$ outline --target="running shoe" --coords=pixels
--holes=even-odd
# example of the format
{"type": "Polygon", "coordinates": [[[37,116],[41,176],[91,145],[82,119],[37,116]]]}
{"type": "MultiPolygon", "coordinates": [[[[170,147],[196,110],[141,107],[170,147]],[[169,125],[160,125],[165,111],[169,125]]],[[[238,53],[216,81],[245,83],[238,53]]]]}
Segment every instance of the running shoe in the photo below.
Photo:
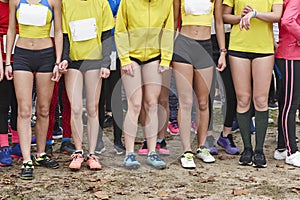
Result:
{"type": "Polygon", "coordinates": [[[102,168],[101,164],[100,164],[98,159],[99,159],[98,157],[93,154],[90,154],[87,159],[87,167],[91,170],[100,170],[102,168]]]}
{"type": "Polygon", "coordinates": [[[99,150],[95,150],[95,153],[99,155],[105,152],[106,150],[106,149],[103,145],[102,149],[99,150]]]}
{"type": "Polygon", "coordinates": [[[251,148],[247,149],[249,148],[245,148],[239,160],[239,164],[242,165],[247,165],[251,166],[253,162],[252,163],[253,151],[251,148]]]}
{"type": "Polygon", "coordinates": [[[48,157],[52,157],[53,155],[53,149],[52,144],[46,144],[45,149],[45,153],[46,153],[48,157]]]}
{"type": "Polygon", "coordinates": [[[124,159],[123,164],[125,168],[130,169],[136,169],[140,167],[140,163],[136,160],[136,156],[135,153],[131,152],[129,153],[128,153],[126,157],[124,159]]]}
{"type": "Polygon", "coordinates": [[[234,133],[240,131],[238,121],[236,120],[234,120],[232,124],[232,132],[234,133]]]}
{"type": "Polygon", "coordinates": [[[287,156],[287,150],[286,149],[282,150],[276,149],[274,152],[274,159],[279,160],[285,160],[287,156]]]}
{"type": "Polygon", "coordinates": [[[151,152],[148,156],[146,160],[146,163],[150,166],[154,167],[156,169],[164,169],[166,168],[166,164],[159,156],[156,152],[151,152]]]}
{"type": "Polygon", "coordinates": [[[36,146],[36,136],[32,136],[31,142],[31,146],[36,146]]]}
{"type": "Polygon", "coordinates": [[[167,131],[172,135],[177,136],[175,135],[180,135],[179,130],[178,122],[177,120],[173,120],[172,122],[168,124],[168,128],[167,131]]]}
{"type": "Polygon", "coordinates": [[[278,103],[275,99],[271,99],[270,101],[269,99],[268,108],[270,110],[278,110],[278,103]]]}
{"type": "Polygon", "coordinates": [[[142,145],[138,151],[138,155],[147,156],[148,154],[147,141],[145,140],[142,144],[142,145]]]}
{"type": "Polygon", "coordinates": [[[233,155],[237,155],[241,152],[240,151],[236,146],[233,140],[233,138],[232,134],[230,134],[226,137],[223,137],[223,132],[221,132],[219,137],[217,141],[217,144],[222,147],[223,147],[226,153],[233,155]]]}
{"type": "Polygon", "coordinates": [[[215,137],[214,139],[213,135],[210,135],[206,137],[206,141],[205,144],[206,148],[208,148],[210,152],[211,155],[216,155],[218,154],[218,150],[215,145],[215,137]]]}
{"type": "Polygon", "coordinates": [[[20,174],[20,178],[24,180],[31,180],[35,177],[33,175],[34,167],[32,161],[30,161],[32,160],[28,161],[22,164],[21,172],[20,174]]]}
{"type": "Polygon", "coordinates": [[[113,116],[111,115],[105,115],[103,124],[103,128],[105,128],[113,126],[113,116]]]}
{"type": "Polygon", "coordinates": [[[58,129],[59,130],[54,130],[52,134],[52,139],[61,139],[63,136],[63,130],[60,126],[58,129]]]}
{"type": "Polygon", "coordinates": [[[20,145],[19,143],[17,144],[13,144],[11,148],[10,147],[11,154],[11,158],[17,158],[19,159],[23,157],[22,154],[21,147],[20,149],[20,145]]]}
{"type": "Polygon", "coordinates": [[[122,142],[118,144],[114,144],[114,151],[117,155],[121,155],[125,154],[126,150],[126,149],[123,143],[122,142]]]}
{"type": "Polygon", "coordinates": [[[12,164],[11,152],[8,146],[4,146],[6,147],[2,147],[2,149],[0,153],[0,166],[4,167],[5,166],[11,166],[12,164]]]}
{"type": "Polygon", "coordinates": [[[165,139],[163,139],[162,142],[158,143],[160,142],[157,142],[156,147],[157,149],[159,154],[162,155],[170,155],[170,151],[167,147],[167,145],[165,139]]]}
{"type": "Polygon", "coordinates": [[[74,152],[71,156],[72,160],[69,166],[70,169],[73,170],[79,170],[81,167],[81,165],[84,161],[84,157],[82,153],[80,152],[74,152]]]}
{"type": "Polygon", "coordinates": [[[75,147],[74,144],[70,141],[64,141],[66,142],[62,142],[60,149],[60,153],[68,155],[72,155],[75,151],[75,147]]]}
{"type": "Polygon", "coordinates": [[[195,169],[196,167],[194,160],[194,155],[191,151],[187,151],[183,154],[182,155],[180,160],[181,162],[181,166],[186,169],[195,169]]]}
{"type": "Polygon", "coordinates": [[[266,159],[264,154],[263,151],[256,151],[254,152],[253,161],[253,167],[260,168],[266,168],[267,166],[266,159]]]}
{"type": "Polygon", "coordinates": [[[300,152],[298,151],[293,154],[290,154],[292,155],[286,157],[285,162],[290,165],[292,165],[296,167],[300,167],[300,152]]]}
{"type": "Polygon", "coordinates": [[[203,162],[207,163],[211,163],[215,162],[215,158],[211,155],[209,149],[204,146],[202,146],[198,148],[197,151],[197,157],[201,159],[203,162]]]}
{"type": "Polygon", "coordinates": [[[46,153],[42,153],[41,152],[40,157],[34,156],[34,159],[33,160],[35,165],[39,166],[43,166],[47,168],[51,168],[55,169],[59,167],[59,164],[55,161],[50,158],[46,153]]]}

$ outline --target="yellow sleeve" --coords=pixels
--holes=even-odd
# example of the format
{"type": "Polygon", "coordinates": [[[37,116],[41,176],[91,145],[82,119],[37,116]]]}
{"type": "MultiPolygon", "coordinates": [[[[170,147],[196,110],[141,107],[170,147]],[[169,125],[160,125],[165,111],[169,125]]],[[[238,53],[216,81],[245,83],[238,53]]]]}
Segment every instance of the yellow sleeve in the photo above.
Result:
{"type": "Polygon", "coordinates": [[[236,0],[224,0],[223,3],[225,5],[226,5],[230,7],[234,7],[235,1],[236,0]]]}
{"type": "Polygon", "coordinates": [[[160,47],[161,49],[161,60],[160,65],[162,66],[169,67],[171,62],[173,53],[174,37],[174,20],[173,7],[173,3],[171,0],[171,4],[169,14],[165,22],[163,29],[160,47]]]}
{"type": "Polygon", "coordinates": [[[283,0],[273,0],[273,5],[276,4],[283,4],[283,0]]]}
{"type": "Polygon", "coordinates": [[[126,0],[121,0],[121,1],[117,15],[116,21],[115,34],[115,40],[118,54],[121,62],[121,66],[124,66],[130,64],[131,62],[129,55],[130,48],[129,41],[129,37],[127,27],[127,20],[126,10],[127,12],[126,4],[126,0]]]}
{"type": "Polygon", "coordinates": [[[62,3],[62,30],[64,34],[67,34],[68,32],[68,25],[66,20],[66,16],[65,15],[66,11],[65,7],[66,9],[65,1],[63,0],[62,3]]]}
{"type": "Polygon", "coordinates": [[[102,28],[102,32],[109,30],[113,28],[114,28],[114,20],[113,15],[108,2],[109,1],[105,0],[103,2],[102,10],[103,16],[102,15],[103,21],[102,28]]]}

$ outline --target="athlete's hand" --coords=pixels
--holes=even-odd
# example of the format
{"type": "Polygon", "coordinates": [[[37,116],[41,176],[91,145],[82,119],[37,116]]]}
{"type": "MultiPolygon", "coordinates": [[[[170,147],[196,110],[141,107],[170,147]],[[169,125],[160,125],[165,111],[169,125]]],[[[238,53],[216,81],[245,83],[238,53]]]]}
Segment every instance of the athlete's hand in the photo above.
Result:
{"type": "Polygon", "coordinates": [[[158,70],[161,74],[162,73],[165,71],[169,70],[170,68],[166,66],[163,66],[159,65],[158,70]]]}
{"type": "Polygon", "coordinates": [[[100,68],[100,77],[103,78],[108,78],[110,74],[110,70],[107,68],[100,68]]]}
{"type": "Polygon", "coordinates": [[[123,66],[122,67],[122,71],[127,74],[133,77],[134,76],[134,72],[133,67],[131,62],[130,64],[123,66]]]}
{"type": "Polygon", "coordinates": [[[60,62],[58,66],[59,71],[60,73],[64,73],[67,72],[68,62],[67,60],[64,60],[60,62]]]}
{"type": "Polygon", "coordinates": [[[253,8],[249,5],[247,5],[244,9],[243,7],[242,13],[242,17],[243,17],[248,14],[248,13],[253,11],[253,8]]]}
{"type": "Polygon", "coordinates": [[[4,77],[4,73],[6,73],[4,71],[3,64],[4,63],[0,62],[0,83],[2,81],[4,77]]]}
{"type": "Polygon", "coordinates": [[[225,57],[226,54],[222,52],[221,53],[218,61],[217,70],[221,72],[226,68],[226,55],[225,57]]]}
{"type": "Polygon", "coordinates": [[[241,31],[244,27],[245,29],[246,30],[250,30],[250,23],[251,17],[252,19],[254,14],[253,11],[252,11],[250,12],[243,17],[241,18],[240,23],[240,29],[241,31]]]}
{"type": "Polygon", "coordinates": [[[13,78],[13,74],[12,67],[13,66],[9,65],[5,67],[5,75],[7,80],[12,80],[13,78]]]}
{"type": "Polygon", "coordinates": [[[59,68],[58,65],[55,65],[55,66],[52,73],[53,73],[51,79],[53,81],[58,82],[61,77],[62,74],[59,72],[59,68]]]}

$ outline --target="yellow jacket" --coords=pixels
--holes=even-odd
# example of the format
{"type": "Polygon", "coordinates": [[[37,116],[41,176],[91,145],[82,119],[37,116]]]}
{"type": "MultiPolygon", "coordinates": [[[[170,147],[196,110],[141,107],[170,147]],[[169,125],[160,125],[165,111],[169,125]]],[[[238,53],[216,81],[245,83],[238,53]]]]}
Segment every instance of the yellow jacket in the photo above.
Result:
{"type": "Polygon", "coordinates": [[[173,52],[174,19],[173,12],[173,0],[122,0],[118,11],[116,23],[115,36],[116,44],[122,67],[123,66],[131,63],[130,57],[138,59],[141,61],[146,61],[161,55],[161,61],[160,65],[169,67],[171,61],[173,52]]]}

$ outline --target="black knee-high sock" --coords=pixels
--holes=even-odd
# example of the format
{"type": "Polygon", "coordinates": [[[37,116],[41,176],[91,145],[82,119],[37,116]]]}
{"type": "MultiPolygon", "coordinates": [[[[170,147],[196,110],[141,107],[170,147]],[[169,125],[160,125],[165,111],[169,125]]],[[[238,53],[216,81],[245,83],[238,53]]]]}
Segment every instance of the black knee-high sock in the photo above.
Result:
{"type": "Polygon", "coordinates": [[[238,113],[237,111],[237,118],[241,134],[245,150],[247,148],[251,148],[252,150],[251,137],[250,126],[250,122],[252,114],[252,111],[251,106],[250,108],[247,112],[243,113],[238,113]]]}
{"type": "Polygon", "coordinates": [[[268,124],[268,110],[266,111],[259,111],[255,110],[255,125],[256,131],[255,138],[256,142],[255,151],[263,151],[263,147],[267,130],[268,124]]]}

